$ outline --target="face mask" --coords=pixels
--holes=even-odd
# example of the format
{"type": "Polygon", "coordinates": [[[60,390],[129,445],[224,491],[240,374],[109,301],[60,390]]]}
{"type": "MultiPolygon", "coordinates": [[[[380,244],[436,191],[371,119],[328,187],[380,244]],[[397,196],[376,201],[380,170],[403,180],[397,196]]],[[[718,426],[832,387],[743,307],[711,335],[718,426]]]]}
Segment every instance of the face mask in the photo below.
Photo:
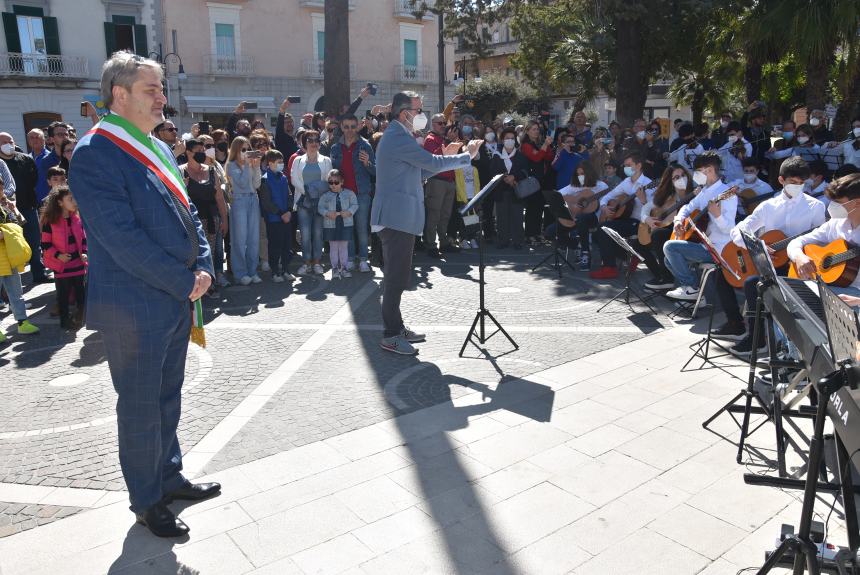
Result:
{"type": "Polygon", "coordinates": [[[379,124],[377,120],[374,118],[373,120],[372,118],[371,124],[374,130],[378,128],[379,124]]]}
{"type": "Polygon", "coordinates": [[[585,183],[585,175],[578,175],[577,178],[580,185],[581,186],[583,186],[585,183]]]}
{"type": "Polygon", "coordinates": [[[216,150],[215,148],[209,148],[205,150],[205,157],[210,158],[214,159],[215,158],[216,150]]]}
{"type": "Polygon", "coordinates": [[[468,137],[472,135],[473,131],[473,130],[472,126],[466,125],[462,127],[462,132],[464,136],[468,137]]]}
{"type": "Polygon", "coordinates": [[[228,151],[228,144],[225,142],[219,142],[216,146],[216,150],[225,153],[228,151]]]}
{"type": "Polygon", "coordinates": [[[491,143],[495,142],[496,138],[496,134],[493,132],[489,132],[485,134],[484,138],[486,142],[491,143]]]}
{"type": "Polygon", "coordinates": [[[806,136],[798,136],[796,139],[798,143],[802,145],[806,144],[809,140],[810,138],[806,136]]]}
{"type": "Polygon", "coordinates": [[[749,173],[744,173],[743,178],[745,182],[751,184],[755,182],[757,178],[757,174],[749,173]]]}
{"type": "Polygon", "coordinates": [[[11,144],[7,143],[0,146],[0,152],[1,152],[6,155],[10,155],[14,153],[14,146],[11,144]]]}
{"type": "Polygon", "coordinates": [[[854,137],[859,138],[860,138],[860,127],[854,127],[852,131],[854,137]]]}
{"type": "Polygon", "coordinates": [[[803,193],[804,184],[785,184],[783,188],[785,192],[790,198],[794,198],[803,193]]]}
{"type": "Polygon", "coordinates": [[[418,131],[423,130],[426,128],[428,120],[425,114],[423,112],[413,117],[412,123],[413,129],[418,131]]]}
{"type": "Polygon", "coordinates": [[[612,144],[613,140],[613,138],[604,138],[603,140],[603,144],[605,145],[609,145],[612,144]]]}
{"type": "Polygon", "coordinates": [[[679,190],[683,190],[686,189],[688,181],[686,177],[682,177],[678,179],[673,181],[673,187],[679,190]]]}
{"type": "Polygon", "coordinates": [[[695,171],[693,175],[693,179],[697,186],[701,186],[705,185],[707,181],[707,175],[700,171],[695,171]]]}
{"type": "Polygon", "coordinates": [[[274,171],[278,173],[282,173],[284,171],[284,167],[285,167],[284,163],[276,163],[275,166],[274,171]]]}
{"type": "Polygon", "coordinates": [[[814,127],[817,127],[819,124],[820,126],[820,119],[818,118],[811,118],[810,121],[810,125],[814,127]]]}
{"type": "Polygon", "coordinates": [[[636,133],[636,137],[641,140],[645,139],[646,136],[646,132],[643,130],[636,133]]]}
{"type": "Polygon", "coordinates": [[[792,138],[794,134],[794,132],[792,131],[784,131],[782,135],[783,135],[783,138],[787,140],[792,138]]]}
{"type": "Polygon", "coordinates": [[[847,218],[850,212],[845,206],[846,205],[833,201],[828,205],[828,212],[832,219],[842,219],[847,218]]]}
{"type": "Polygon", "coordinates": [[[206,161],[206,156],[205,152],[194,152],[193,157],[194,161],[201,164],[206,161]]]}
{"type": "Polygon", "coordinates": [[[416,140],[419,146],[423,147],[425,139],[424,137],[417,137],[416,140]]]}
{"type": "Polygon", "coordinates": [[[728,127],[729,122],[724,120],[721,120],[720,123],[721,128],[724,129],[728,127]]]}
{"type": "Polygon", "coordinates": [[[811,178],[804,180],[804,186],[809,189],[812,189],[814,185],[814,180],[811,178]]]}
{"type": "Polygon", "coordinates": [[[624,169],[624,173],[627,177],[631,177],[634,175],[635,171],[634,167],[629,166],[625,166],[624,169]]]}
{"type": "Polygon", "coordinates": [[[728,143],[733,144],[737,142],[738,140],[738,136],[734,135],[727,137],[727,139],[728,143]]]}
{"type": "Polygon", "coordinates": [[[509,151],[514,149],[515,147],[515,139],[505,139],[503,143],[505,148],[505,149],[510,150],[509,151]]]}

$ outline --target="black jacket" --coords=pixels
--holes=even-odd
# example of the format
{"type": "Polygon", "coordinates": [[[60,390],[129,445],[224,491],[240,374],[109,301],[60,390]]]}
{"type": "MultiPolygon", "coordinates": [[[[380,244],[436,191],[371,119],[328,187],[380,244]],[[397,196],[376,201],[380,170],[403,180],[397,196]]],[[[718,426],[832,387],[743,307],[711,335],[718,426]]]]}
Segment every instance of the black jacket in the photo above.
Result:
{"type": "Polygon", "coordinates": [[[16,192],[15,197],[17,203],[17,207],[21,212],[38,208],[36,192],[36,186],[38,178],[38,174],[35,162],[29,155],[23,153],[15,152],[11,158],[3,158],[9,169],[15,181],[16,192]]]}

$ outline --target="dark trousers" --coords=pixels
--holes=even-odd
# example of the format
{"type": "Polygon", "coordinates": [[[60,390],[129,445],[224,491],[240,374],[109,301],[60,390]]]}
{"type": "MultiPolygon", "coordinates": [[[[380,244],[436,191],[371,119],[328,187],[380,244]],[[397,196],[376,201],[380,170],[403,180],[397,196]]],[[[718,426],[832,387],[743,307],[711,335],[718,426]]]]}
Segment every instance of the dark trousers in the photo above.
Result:
{"type": "Polygon", "coordinates": [[[576,223],[576,228],[579,239],[579,243],[580,249],[584,252],[590,252],[591,229],[598,226],[598,221],[596,213],[578,214],[575,219],[576,223]]]}
{"type": "Polygon", "coordinates": [[[658,228],[652,231],[650,244],[646,246],[642,246],[637,250],[643,257],[646,265],[653,276],[657,279],[662,279],[674,281],[674,277],[665,264],[665,256],[663,250],[663,246],[669,238],[672,232],[672,227],[658,228]]]}
{"type": "Polygon", "coordinates": [[[41,257],[41,233],[39,225],[38,210],[32,209],[30,210],[23,210],[22,214],[26,220],[26,222],[23,227],[23,232],[26,242],[30,246],[32,253],[30,261],[30,267],[32,278],[34,282],[44,280],[46,275],[44,266],[41,257]]]}
{"type": "MultiPolygon", "coordinates": [[[[718,289],[717,293],[721,304],[727,317],[727,321],[735,323],[743,321],[736,298],[735,291],[732,287],[725,279],[721,272],[717,282],[718,289]]],[[[754,330],[754,317],[758,295],[757,284],[760,276],[754,275],[746,279],[743,286],[743,292],[745,297],[748,317],[746,322],[749,335],[751,337],[754,330]]],[[[789,270],[787,265],[776,270],[779,276],[785,276],[789,270]]],[[[760,329],[760,334],[764,334],[763,329],[760,329]]]]}
{"type": "Polygon", "coordinates": [[[493,194],[487,194],[483,201],[481,203],[481,212],[483,235],[485,239],[491,239],[495,237],[496,233],[496,221],[494,211],[494,203],[493,194]]]}
{"type": "Polygon", "coordinates": [[[273,274],[286,273],[292,256],[293,225],[291,219],[290,223],[278,222],[266,222],[267,239],[268,249],[268,261],[273,274]]]}
{"type": "MultiPolygon", "coordinates": [[[[625,257],[626,252],[602,230],[598,229],[595,233],[595,239],[597,242],[601,253],[602,263],[603,267],[615,267],[618,259],[625,257]]],[[[639,221],[632,218],[622,218],[603,222],[600,226],[604,226],[614,230],[622,237],[627,239],[637,233],[639,221]]]]}
{"type": "Polygon", "coordinates": [[[499,190],[495,205],[495,210],[497,230],[496,240],[498,244],[505,245],[512,242],[515,244],[522,244],[524,239],[523,222],[523,204],[514,194],[513,190],[499,190]]]}
{"type": "Polygon", "coordinates": [[[525,199],[525,237],[537,237],[541,235],[543,228],[543,217],[546,200],[541,192],[538,192],[525,199]]]}
{"type": "Polygon", "coordinates": [[[384,262],[384,281],[382,302],[381,306],[384,326],[384,337],[389,338],[398,335],[402,330],[404,326],[400,310],[400,305],[403,291],[409,287],[413,271],[412,263],[415,235],[389,228],[385,228],[378,233],[381,242],[384,262]]]}
{"type": "Polygon", "coordinates": [[[181,453],[176,432],[181,410],[181,394],[191,323],[190,310],[179,314],[169,328],[143,331],[124,329],[101,330],[113,384],[118,396],[116,409],[118,429],[119,459],[128,490],[132,512],[141,513],[161,500],[164,494],[176,489],[183,484],[181,453]]]}
{"type": "MultiPolygon", "coordinates": [[[[738,324],[743,323],[743,318],[740,312],[740,308],[734,288],[727,281],[721,270],[716,270],[715,275],[716,280],[715,283],[716,293],[727,319],[727,323],[738,324]]],[[[755,306],[756,297],[754,296],[751,301],[755,306]]],[[[753,284],[753,290],[755,290],[755,284],[753,284]]]]}
{"type": "Polygon", "coordinates": [[[74,291],[78,317],[83,317],[83,312],[86,300],[84,283],[85,275],[60,278],[55,279],[56,292],[58,303],[59,312],[61,320],[67,320],[69,317],[69,306],[70,294],[74,291]]]}

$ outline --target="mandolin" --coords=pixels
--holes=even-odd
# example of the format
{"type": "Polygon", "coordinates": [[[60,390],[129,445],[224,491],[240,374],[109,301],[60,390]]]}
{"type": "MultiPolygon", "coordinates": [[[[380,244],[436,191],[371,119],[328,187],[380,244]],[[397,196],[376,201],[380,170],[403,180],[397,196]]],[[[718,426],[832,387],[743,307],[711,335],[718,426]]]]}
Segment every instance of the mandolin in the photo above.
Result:
{"type": "MultiPolygon", "coordinates": [[[[682,232],[680,236],[676,236],[674,230],[669,239],[676,240],[674,239],[689,241],[694,240],[695,232],[689,222],[695,223],[698,228],[702,230],[706,229],[709,222],[708,210],[695,210],[682,222],[682,232]]],[[[737,194],[739,190],[739,186],[733,186],[713,199],[709,201],[709,205],[719,203],[737,194]]]]}
{"type": "MultiPolygon", "coordinates": [[[[724,248],[721,255],[728,265],[740,278],[736,278],[732,273],[724,269],[723,274],[728,283],[737,289],[742,288],[746,279],[756,274],[757,270],[747,249],[738,246],[730,241],[724,248]]],[[[774,230],[764,233],[760,238],[773,251],[771,258],[776,269],[786,265],[789,261],[786,249],[789,243],[794,239],[808,233],[811,229],[787,238],[781,230],[774,230]]]]}
{"type": "MultiPolygon", "coordinates": [[[[646,214],[643,213],[643,220],[647,217],[653,217],[656,221],[654,225],[655,228],[662,228],[670,226],[678,209],[690,202],[701,188],[697,188],[683,198],[678,200],[669,207],[660,211],[658,215],[654,216],[650,213],[646,214]]],[[[643,221],[639,225],[637,239],[642,246],[651,245],[653,229],[643,221]]]]}
{"type": "MultiPolygon", "coordinates": [[[[849,245],[844,239],[838,239],[824,246],[820,246],[813,244],[808,244],[803,247],[803,252],[816,264],[817,272],[825,283],[839,287],[846,287],[851,285],[855,279],[860,268],[860,248],[849,245]]],[[[787,276],[794,279],[800,277],[793,262],[787,276]]]]}
{"type": "MultiPolygon", "coordinates": [[[[636,197],[636,193],[632,194],[622,194],[617,197],[610,200],[606,206],[609,210],[609,215],[605,218],[608,220],[614,220],[631,217],[635,205],[633,201],[636,197]]],[[[659,180],[655,180],[644,186],[638,188],[644,191],[656,188],[659,184],[659,180]]]]}

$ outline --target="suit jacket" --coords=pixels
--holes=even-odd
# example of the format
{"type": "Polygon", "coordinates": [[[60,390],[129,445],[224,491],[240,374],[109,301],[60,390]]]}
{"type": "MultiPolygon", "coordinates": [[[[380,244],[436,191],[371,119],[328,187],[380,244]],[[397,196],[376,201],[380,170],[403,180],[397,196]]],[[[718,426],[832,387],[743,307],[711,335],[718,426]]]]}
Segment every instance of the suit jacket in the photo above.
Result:
{"type": "MultiPolygon", "coordinates": [[[[104,137],[96,134],[82,140],[75,150],[68,181],[77,201],[87,236],[89,266],[88,271],[87,324],[90,329],[118,329],[144,331],[164,329],[175,324],[178,314],[190,313],[188,297],[195,283],[194,271],[203,270],[214,277],[210,249],[195,207],[190,205],[191,218],[197,232],[198,254],[191,266],[186,263],[193,254],[193,246],[168,189],[153,173],[104,137]]],[[[173,155],[165,143],[155,140],[172,162],[173,155]]]]}
{"type": "Polygon", "coordinates": [[[419,146],[414,137],[397,121],[392,121],[380,140],[377,150],[377,183],[371,211],[371,225],[389,228],[415,235],[422,235],[425,218],[423,180],[440,172],[470,167],[471,163],[470,155],[466,153],[450,156],[434,155],[419,146]]]}

